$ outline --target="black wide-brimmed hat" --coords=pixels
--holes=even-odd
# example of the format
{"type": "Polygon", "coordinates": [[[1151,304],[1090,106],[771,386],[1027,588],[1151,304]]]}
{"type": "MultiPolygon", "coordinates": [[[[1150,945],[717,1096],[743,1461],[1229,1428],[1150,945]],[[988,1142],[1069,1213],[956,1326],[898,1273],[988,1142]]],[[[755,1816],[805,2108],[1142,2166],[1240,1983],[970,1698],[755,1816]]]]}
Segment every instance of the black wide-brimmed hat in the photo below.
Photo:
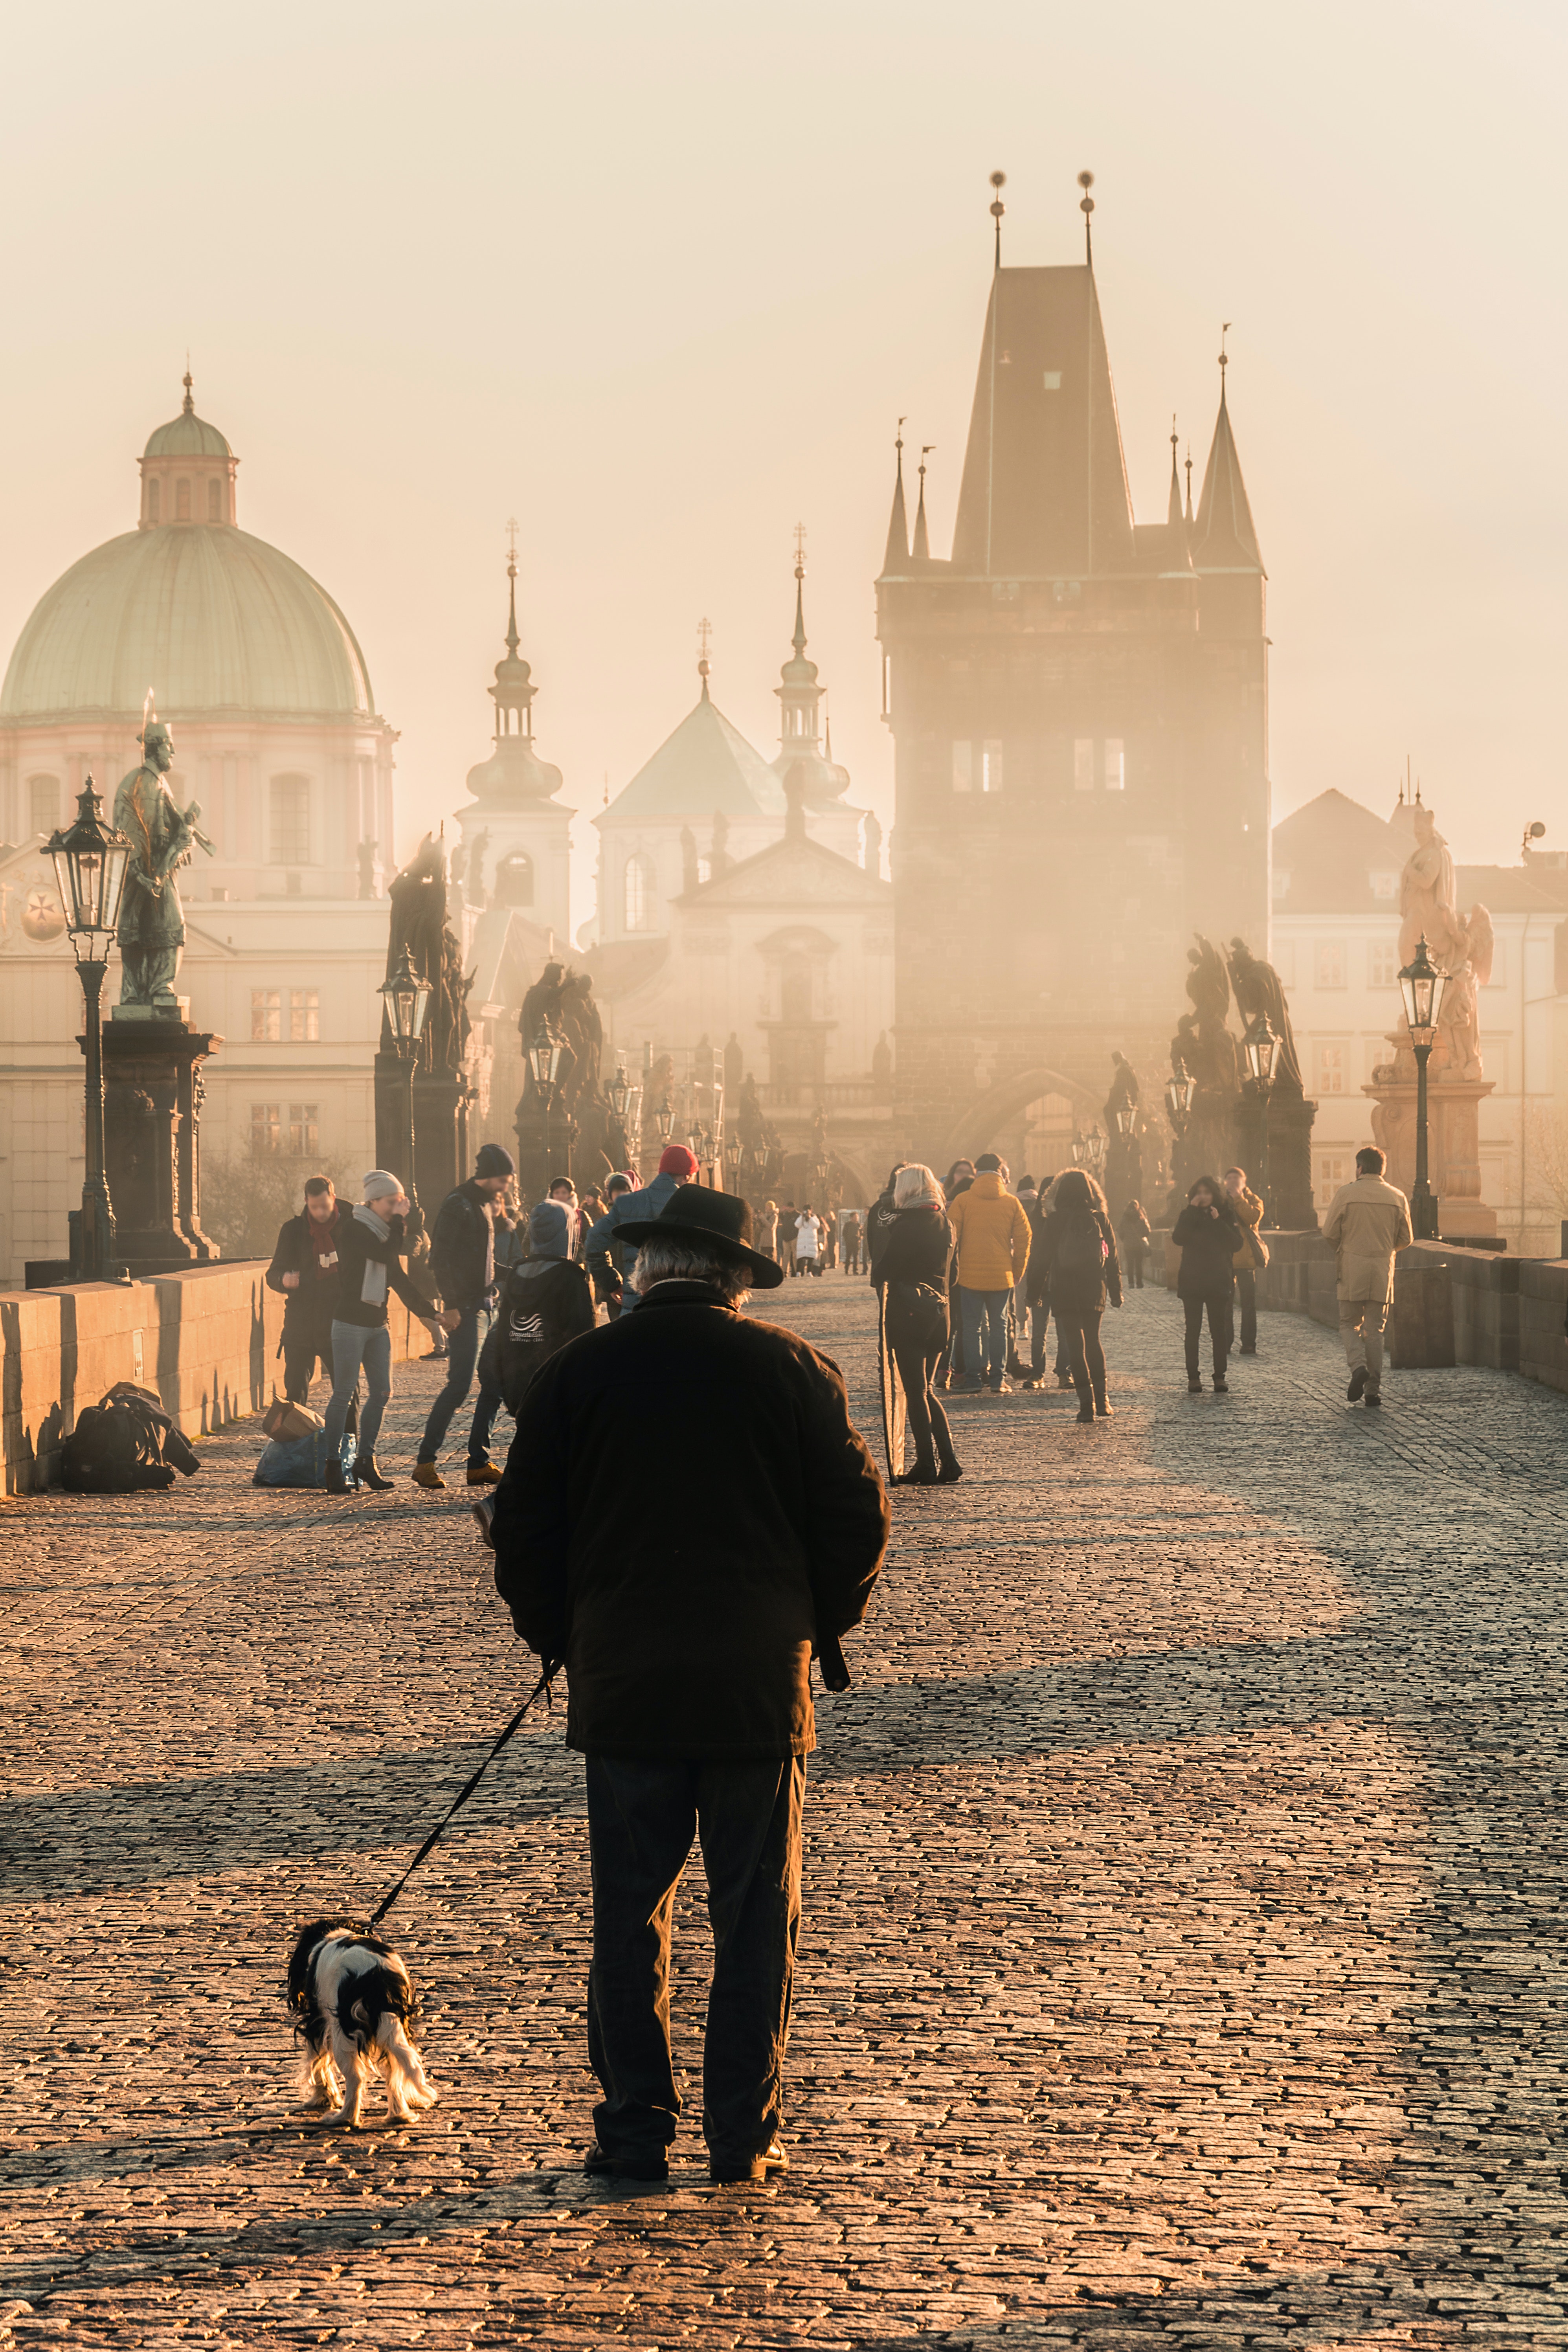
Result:
{"type": "Polygon", "coordinates": [[[656,1218],[620,1223],[616,1229],[616,1238],[639,1247],[649,1241],[667,1239],[706,1245],[724,1261],[747,1268],[758,1288],[776,1287],[784,1280],[784,1270],[775,1260],[752,1247],[752,1220],[749,1205],[742,1198],[693,1183],[678,1188],[656,1218]]]}

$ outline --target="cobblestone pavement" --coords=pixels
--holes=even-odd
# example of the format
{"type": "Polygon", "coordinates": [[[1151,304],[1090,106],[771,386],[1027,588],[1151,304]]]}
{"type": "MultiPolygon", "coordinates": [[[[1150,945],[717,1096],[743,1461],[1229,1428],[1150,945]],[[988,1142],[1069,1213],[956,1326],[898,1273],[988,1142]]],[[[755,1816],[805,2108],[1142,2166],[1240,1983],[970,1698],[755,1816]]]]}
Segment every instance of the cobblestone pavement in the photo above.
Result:
{"type": "MultiPolygon", "coordinates": [[[[961,1400],[954,1411],[969,1475],[955,1490],[900,1492],[885,1586],[851,1650],[858,1687],[824,1704],[808,1811],[807,1909],[792,2065],[789,2178],[763,2189],[710,2188],[690,2120],[667,2190],[585,2180],[585,1838],[579,1762],[561,1747],[561,1718],[531,1720],[394,1915],[431,2011],[427,2051],[443,2101],[419,2126],[331,2137],[297,2120],[279,1967],[300,1918],[380,1895],[526,1685],[459,1493],[350,1501],[251,1490],[255,1424],[207,1444],[201,1476],[168,1497],[26,1500],[5,1516],[5,1717],[16,1762],[5,1803],[5,2342],[758,2347],[1142,2347],[1163,2334],[1192,2346],[1503,2347],[1568,2344],[1563,2154],[1564,1401],[1482,1370],[1392,1375],[1383,1416],[1348,1411],[1331,1335],[1274,1316],[1227,1398],[1185,1396],[1175,1303],[1149,1290],[1108,1321],[1117,1418],[1080,1430],[1069,1397],[961,1400]]],[[[862,1286],[790,1283],[775,1310],[839,1356],[869,1421],[872,1324],[862,1286]]],[[[707,1929],[689,1885],[681,1895],[675,2027],[688,2063],[699,2056],[707,1929]]],[[[433,1368],[408,1367],[383,1452],[406,1465],[433,1368]]]]}

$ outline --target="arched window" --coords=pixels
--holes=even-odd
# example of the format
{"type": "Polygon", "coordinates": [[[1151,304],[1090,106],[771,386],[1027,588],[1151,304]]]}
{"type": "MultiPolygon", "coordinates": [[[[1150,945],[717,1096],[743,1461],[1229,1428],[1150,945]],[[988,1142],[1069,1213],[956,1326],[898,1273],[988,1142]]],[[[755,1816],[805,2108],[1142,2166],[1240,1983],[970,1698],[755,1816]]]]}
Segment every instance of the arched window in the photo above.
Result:
{"type": "Polygon", "coordinates": [[[534,872],[532,860],[527,853],[517,850],[500,860],[495,872],[494,893],[496,902],[499,906],[520,908],[531,907],[534,901],[534,872]]]}
{"type": "Polygon", "coordinates": [[[270,861],[275,866],[300,866],[310,863],[310,780],[302,775],[280,775],[269,780],[269,841],[270,861]]]}
{"type": "Polygon", "coordinates": [[[783,1021],[787,1024],[803,1024],[811,1023],[813,1016],[813,975],[810,961],[803,954],[794,954],[787,959],[783,968],[781,982],[781,1011],[783,1021]]]}
{"type": "Polygon", "coordinates": [[[209,478],[207,488],[207,520],[209,523],[219,523],[222,520],[222,488],[217,477],[209,478]]]}
{"type": "Polygon", "coordinates": [[[155,476],[147,483],[147,510],[149,524],[155,525],[159,524],[161,510],[161,482],[155,476]]]}
{"type": "Polygon", "coordinates": [[[651,858],[640,851],[628,857],[624,872],[624,902],[625,928],[627,932],[642,932],[652,929],[655,875],[651,858]]]}
{"type": "Polygon", "coordinates": [[[176,485],[176,520],[188,521],[191,518],[191,486],[188,479],[181,478],[176,485]]]}
{"type": "Polygon", "coordinates": [[[29,832],[49,835],[58,828],[60,821],[60,784],[58,779],[51,775],[35,775],[28,780],[29,832]]]}

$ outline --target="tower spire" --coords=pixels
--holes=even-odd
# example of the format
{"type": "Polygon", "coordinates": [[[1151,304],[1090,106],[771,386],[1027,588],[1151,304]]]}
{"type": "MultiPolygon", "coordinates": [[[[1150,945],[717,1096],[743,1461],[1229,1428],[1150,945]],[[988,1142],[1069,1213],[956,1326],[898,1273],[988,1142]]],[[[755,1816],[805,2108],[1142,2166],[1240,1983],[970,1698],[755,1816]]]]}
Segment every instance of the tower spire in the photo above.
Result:
{"type": "Polygon", "coordinates": [[[1185,511],[1184,520],[1189,532],[1194,525],[1194,512],[1192,488],[1193,462],[1191,457],[1189,442],[1184,461],[1186,481],[1185,511]]]}
{"type": "Polygon", "coordinates": [[[1175,416],[1173,415],[1173,432],[1170,437],[1172,451],[1172,468],[1168,504],[1167,522],[1169,527],[1180,527],[1184,523],[1177,457],[1178,437],[1175,416]]]}
{"type": "Polygon", "coordinates": [[[698,630],[700,647],[698,670],[701,684],[700,699],[705,703],[710,702],[709,678],[710,670],[710,649],[712,631],[710,620],[705,616],[700,619],[698,630]]]}
{"type": "Polygon", "coordinates": [[[926,458],[936,445],[922,445],[918,472],[920,486],[911,558],[916,564],[930,562],[929,532],[926,515],[925,492],[926,458]]]}
{"type": "Polygon", "coordinates": [[[1193,555],[1197,571],[1263,573],[1264,568],[1227,409],[1225,372],[1229,363],[1222,338],[1230,331],[1228,321],[1222,331],[1220,404],[1196,518],[1193,555]]]}
{"type": "Polygon", "coordinates": [[[1095,206],[1093,198],[1089,193],[1094,183],[1093,172],[1086,169],[1078,173],[1078,183],[1084,193],[1079,206],[1085,220],[1086,253],[1086,265],[1092,270],[1092,239],[1091,216],[1095,206]]]}
{"type": "Polygon", "coordinates": [[[804,656],[806,641],[804,621],[803,602],[803,586],[805,574],[804,551],[806,532],[804,523],[797,522],[795,529],[795,575],[797,591],[795,631],[792,642],[796,658],[804,656]]]}
{"type": "Polygon", "coordinates": [[[994,224],[994,269],[999,271],[1001,268],[1001,228],[1005,208],[1000,193],[1006,181],[1006,173],[996,169],[990,175],[990,184],[994,191],[994,198],[989,209],[994,224]]]}
{"type": "Polygon", "coordinates": [[[902,425],[907,419],[900,415],[895,445],[896,454],[896,480],[882,571],[884,576],[897,576],[907,571],[910,558],[909,534],[901,464],[903,446],[902,425]]]}
{"type": "Polygon", "coordinates": [[[183,378],[184,396],[182,406],[182,413],[188,415],[195,415],[194,403],[193,378],[191,373],[189,353],[187,350],[185,373],[183,378]]]}
{"type": "Polygon", "coordinates": [[[506,641],[510,656],[515,660],[520,640],[516,615],[515,596],[517,535],[519,526],[515,517],[508,520],[509,546],[509,624],[506,641]]]}

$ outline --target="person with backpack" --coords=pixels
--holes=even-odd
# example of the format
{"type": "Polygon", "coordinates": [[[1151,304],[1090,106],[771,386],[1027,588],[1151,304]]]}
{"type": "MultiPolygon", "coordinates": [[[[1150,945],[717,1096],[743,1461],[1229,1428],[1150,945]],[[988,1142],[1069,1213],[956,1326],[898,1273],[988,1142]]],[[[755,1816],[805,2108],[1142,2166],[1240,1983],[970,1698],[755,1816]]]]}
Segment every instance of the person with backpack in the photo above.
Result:
{"type": "Polygon", "coordinates": [[[1128,1202],[1117,1223],[1125,1279],[1131,1287],[1144,1287],[1144,1259],[1152,1238],[1150,1223],[1138,1200],[1134,1198],[1128,1202]]]}
{"type": "Polygon", "coordinates": [[[572,1258],[572,1218],[565,1204],[549,1199],[535,1204],[528,1223],[528,1256],[511,1270],[501,1297],[500,1311],[481,1360],[481,1379],[487,1369],[484,1357],[490,1357],[489,1374],[508,1411],[515,1417],[531,1383],[543,1363],[571,1339],[595,1329],[595,1315],[591,1278],[584,1264],[572,1258]]]}
{"type": "MultiPolygon", "coordinates": [[[[500,1145],[486,1142],[478,1152],[475,1176],[448,1193],[438,1211],[431,1238],[430,1272],[446,1308],[457,1310],[450,1335],[448,1376],[430,1409],[411,1477],[427,1490],[446,1487],[437,1459],[452,1419],[467,1399],[481,1348],[481,1319],[489,1317],[496,1297],[494,1212],[516,1170],[510,1155],[500,1145]]],[[[499,1483],[501,1473],[489,1458],[492,1425],[500,1403],[500,1393],[481,1377],[468,1444],[466,1482],[469,1486],[499,1483]]]]}
{"type": "Polygon", "coordinates": [[[387,1491],[395,1482],[382,1475],[374,1459],[374,1446],[392,1389],[388,1295],[394,1292],[415,1316],[451,1332],[461,1319],[456,1308],[438,1308],[415,1287],[400,1263],[406,1248],[405,1222],[411,1206],[398,1179],[385,1171],[373,1170],[363,1178],[363,1202],[340,1226],[338,1286],[332,1326],[333,1390],[325,1422],[325,1492],[341,1496],[349,1492],[341,1457],[350,1402],[356,1393],[362,1363],[366,1376],[367,1400],[361,1418],[355,1475],[357,1482],[375,1491],[387,1491]]]}
{"type": "Polygon", "coordinates": [[[1050,1298],[1071,1379],[1079,1395],[1080,1424],[1112,1416],[1107,1395],[1107,1367],[1099,1331],[1108,1296],[1120,1309],[1123,1297],[1116,1239],[1100,1187],[1085,1171],[1075,1169],[1065,1171],[1057,1181],[1052,1207],[1041,1223],[1039,1246],[1046,1259],[1050,1298]]]}
{"type": "Polygon", "coordinates": [[[948,1277],[954,1243],[941,1186],[930,1168],[916,1162],[900,1169],[894,1181],[894,1213],[872,1282],[886,1297],[886,1333],[906,1406],[908,1426],[916,1446],[913,1468],[895,1475],[892,1483],[928,1486],[956,1481],[962,1475],[947,1418],[932,1383],[948,1341],[948,1277]]]}
{"type": "Polygon", "coordinates": [[[1208,1319],[1215,1394],[1227,1393],[1226,1373],[1232,1333],[1233,1271],[1240,1228],[1236,1211],[1221,1185],[1206,1174],[1194,1181],[1172,1231],[1171,1244],[1181,1253],[1176,1287],[1184,1309],[1184,1336],[1188,1393],[1202,1393],[1199,1349],[1205,1313],[1208,1319]]]}
{"type": "Polygon", "coordinates": [[[1025,1275],[1030,1248],[1030,1222],[1019,1201],[1005,1187],[1000,1158],[987,1151],[977,1159],[973,1182],[951,1200],[949,1212],[956,1244],[964,1371],[960,1385],[972,1391],[985,1384],[995,1393],[1007,1393],[1007,1307],[1010,1294],[1025,1275]]]}

